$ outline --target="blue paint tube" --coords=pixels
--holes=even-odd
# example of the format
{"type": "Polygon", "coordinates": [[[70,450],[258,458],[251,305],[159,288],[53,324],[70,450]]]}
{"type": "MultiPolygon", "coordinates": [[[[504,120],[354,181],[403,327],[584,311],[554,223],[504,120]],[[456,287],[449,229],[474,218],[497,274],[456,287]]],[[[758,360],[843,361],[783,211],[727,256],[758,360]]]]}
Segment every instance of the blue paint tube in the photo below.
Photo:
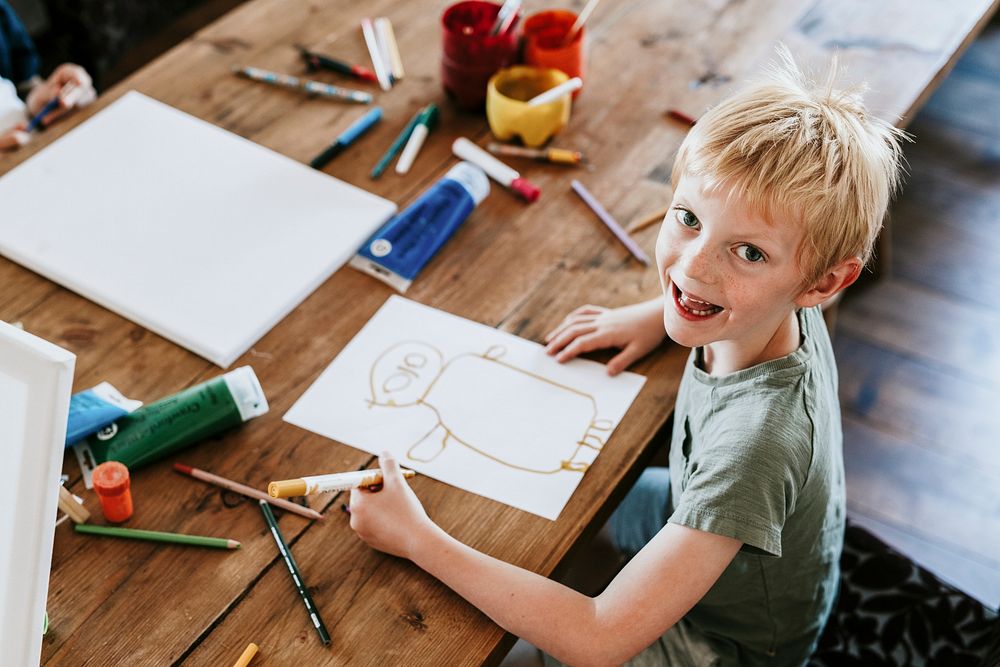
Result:
{"type": "Polygon", "coordinates": [[[445,176],[430,187],[411,205],[384,224],[362,247],[351,261],[349,265],[386,283],[404,293],[420,271],[434,256],[490,191],[489,180],[482,169],[468,162],[461,162],[449,170],[445,176]]]}
{"type": "Polygon", "coordinates": [[[104,382],[92,388],[73,395],[70,400],[66,441],[66,447],[97,432],[122,417],[134,411],[142,405],[141,401],[126,398],[109,383],[104,382]]]}

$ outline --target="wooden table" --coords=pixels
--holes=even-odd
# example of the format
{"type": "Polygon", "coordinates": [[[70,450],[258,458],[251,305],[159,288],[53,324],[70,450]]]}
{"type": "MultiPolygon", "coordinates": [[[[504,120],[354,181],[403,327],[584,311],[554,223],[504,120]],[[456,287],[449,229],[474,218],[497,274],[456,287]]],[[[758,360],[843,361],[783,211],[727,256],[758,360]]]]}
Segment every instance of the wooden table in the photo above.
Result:
{"type": "MultiPolygon", "coordinates": [[[[414,284],[408,297],[536,341],[569,310],[584,302],[618,306],[658,294],[656,271],[639,266],[569,190],[569,179],[578,176],[623,223],[669,201],[669,167],[685,129],[662,116],[667,107],[697,115],[759,68],[780,38],[808,64],[840,47],[852,77],[871,81],[870,108],[906,122],[994,9],[997,0],[928,3],[915,13],[908,2],[769,0],[682,2],[603,2],[590,22],[590,71],[569,126],[556,143],[585,151],[594,166],[591,172],[519,162],[544,192],[539,202],[526,206],[498,187],[414,284]]],[[[250,640],[262,645],[257,665],[498,663],[514,639],[467,603],[409,563],[373,552],[353,536],[335,498],[311,501],[328,515],[321,523],[286,515],[279,520],[334,638],[330,648],[320,646],[254,503],[171,472],[171,460],[134,472],[135,526],[227,536],[243,541],[237,553],[82,537],[65,525],[57,529],[48,607],[51,623],[42,654],[45,664],[231,664],[250,640]]],[[[234,65],[249,64],[282,71],[300,71],[295,42],[360,63],[368,60],[358,26],[363,15],[388,15],[394,24],[408,75],[401,85],[377,96],[386,121],[328,167],[327,172],[405,205],[453,163],[449,144],[460,134],[482,142],[489,134],[482,116],[459,113],[443,99],[438,77],[441,1],[253,0],[201,31],[105,94],[93,108],[42,134],[27,150],[0,158],[1,174],[132,88],[301,161],[308,161],[363,110],[242,81],[229,72],[234,65]],[[441,103],[442,120],[409,176],[369,181],[366,173],[419,105],[441,103]]],[[[387,287],[348,268],[336,273],[237,363],[253,365],[272,404],[270,413],[236,431],[193,448],[177,459],[256,486],[304,471],[350,470],[372,464],[372,456],[282,423],[281,416],[391,293],[387,287]]],[[[431,516],[449,532],[480,550],[549,576],[601,525],[651,454],[672,408],[687,350],[669,346],[635,366],[650,380],[557,522],[551,522],[421,477],[412,483],[431,516]]],[[[7,260],[0,260],[0,316],[77,353],[76,391],[108,379],[129,395],[150,401],[219,374],[221,369],[7,260]]],[[[66,462],[71,488],[97,510],[93,493],[84,490],[74,462],[66,462]]],[[[650,228],[637,237],[651,251],[656,231],[650,228]]]]}

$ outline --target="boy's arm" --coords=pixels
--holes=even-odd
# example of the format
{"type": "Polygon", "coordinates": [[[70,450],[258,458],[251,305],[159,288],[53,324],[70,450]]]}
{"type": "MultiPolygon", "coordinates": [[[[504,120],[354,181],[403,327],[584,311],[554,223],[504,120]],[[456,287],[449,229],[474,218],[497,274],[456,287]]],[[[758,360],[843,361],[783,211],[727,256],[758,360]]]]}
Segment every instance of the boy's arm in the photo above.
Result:
{"type": "Polygon", "coordinates": [[[504,629],[527,640],[561,661],[573,664],[620,664],[641,651],[681,618],[709,590],[742,546],[737,540],[669,523],[636,555],[601,595],[593,599],[551,580],[478,552],[454,539],[429,520],[391,457],[382,455],[384,488],[376,493],[354,489],[351,499],[351,524],[360,537],[376,549],[410,559],[475,605],[504,629]]]}

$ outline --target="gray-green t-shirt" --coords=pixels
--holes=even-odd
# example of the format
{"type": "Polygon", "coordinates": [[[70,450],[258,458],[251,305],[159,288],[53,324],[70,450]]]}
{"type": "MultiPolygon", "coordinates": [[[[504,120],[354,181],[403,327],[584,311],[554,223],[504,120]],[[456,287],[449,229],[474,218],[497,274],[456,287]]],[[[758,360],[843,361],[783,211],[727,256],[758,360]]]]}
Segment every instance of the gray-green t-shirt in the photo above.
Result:
{"type": "Polygon", "coordinates": [[[701,348],[693,350],[683,376],[675,410],[670,459],[671,497],[668,522],[739,539],[744,546],[716,583],[683,619],[683,632],[668,633],[663,640],[682,639],[693,664],[700,665],[713,654],[722,665],[800,665],[806,660],[821,632],[837,593],[845,508],[842,442],[836,366],[830,341],[819,307],[798,311],[802,345],[790,355],[718,378],[701,370],[701,348]]]}

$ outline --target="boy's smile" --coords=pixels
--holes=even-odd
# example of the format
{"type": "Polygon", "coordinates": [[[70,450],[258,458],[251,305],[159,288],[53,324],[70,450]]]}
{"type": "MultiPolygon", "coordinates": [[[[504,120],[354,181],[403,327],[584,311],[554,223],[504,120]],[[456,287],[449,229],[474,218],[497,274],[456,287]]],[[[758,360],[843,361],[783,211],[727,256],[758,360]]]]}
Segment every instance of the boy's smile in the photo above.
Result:
{"type": "Polygon", "coordinates": [[[687,347],[705,346],[706,371],[718,373],[731,372],[791,353],[800,345],[795,301],[803,289],[798,253],[804,235],[801,227],[784,218],[768,221],[745,205],[738,196],[722,188],[706,190],[703,178],[685,173],[678,182],[671,208],[662,224],[656,247],[656,260],[664,296],[664,325],[670,338],[687,347]]]}

